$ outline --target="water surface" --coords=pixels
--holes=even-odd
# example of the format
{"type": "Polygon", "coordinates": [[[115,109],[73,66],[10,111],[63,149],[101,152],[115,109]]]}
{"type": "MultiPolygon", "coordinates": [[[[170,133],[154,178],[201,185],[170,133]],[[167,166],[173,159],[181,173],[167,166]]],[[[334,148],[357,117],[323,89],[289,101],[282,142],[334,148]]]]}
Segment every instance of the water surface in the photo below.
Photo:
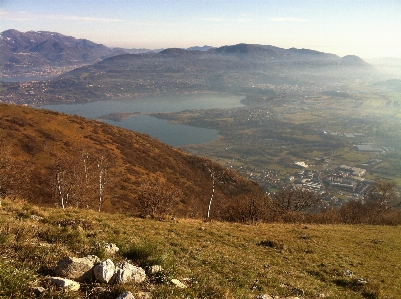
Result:
{"type": "Polygon", "coordinates": [[[134,131],[149,134],[150,136],[173,146],[180,146],[188,144],[196,144],[209,142],[215,139],[219,136],[217,130],[195,127],[179,124],[173,124],[166,120],[159,119],[145,114],[147,113],[162,112],[176,112],[188,109],[199,109],[230,108],[243,106],[239,101],[244,97],[225,94],[190,94],[192,95],[168,96],[158,96],[135,99],[117,100],[102,101],[83,104],[70,104],[50,105],[40,106],[43,108],[64,113],[82,116],[88,118],[94,119],[107,114],[121,112],[128,113],[141,112],[142,114],[126,118],[120,122],[116,122],[109,120],[101,120],[107,123],[134,131]]]}

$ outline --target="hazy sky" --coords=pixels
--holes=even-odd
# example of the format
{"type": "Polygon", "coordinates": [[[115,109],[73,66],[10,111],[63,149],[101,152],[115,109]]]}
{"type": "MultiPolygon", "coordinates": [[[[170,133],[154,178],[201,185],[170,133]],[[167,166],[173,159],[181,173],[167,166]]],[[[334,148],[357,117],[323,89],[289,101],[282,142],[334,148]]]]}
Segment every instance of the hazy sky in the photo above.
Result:
{"type": "Polygon", "coordinates": [[[245,43],[272,45],[285,48],[307,48],[335,54],[342,56],[351,54],[366,58],[394,57],[401,58],[401,0],[240,0],[0,0],[0,31],[15,29],[21,31],[40,30],[57,32],[79,38],[84,38],[113,47],[138,48],[159,48],[200,46],[205,45],[218,46],[245,43]]]}

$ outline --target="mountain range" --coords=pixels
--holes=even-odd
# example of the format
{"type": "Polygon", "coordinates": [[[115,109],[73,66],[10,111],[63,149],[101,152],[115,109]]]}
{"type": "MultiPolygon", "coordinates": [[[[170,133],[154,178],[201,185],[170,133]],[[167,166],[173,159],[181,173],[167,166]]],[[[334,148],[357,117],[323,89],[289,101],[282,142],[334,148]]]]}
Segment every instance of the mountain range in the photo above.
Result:
{"type": "MultiPolygon", "coordinates": [[[[269,94],[275,93],[277,89],[302,89],[307,90],[319,88],[325,89],[332,84],[345,84],[371,75],[374,68],[358,57],[350,55],[343,57],[307,49],[287,49],[266,45],[240,44],[215,48],[204,47],[192,50],[177,48],[165,49],[157,53],[150,52],[134,54],[122,54],[106,58],[93,64],[88,62],[122,52],[116,52],[101,45],[96,46],[88,41],[80,41],[68,38],[77,44],[90,46],[92,55],[84,55],[80,48],[66,46],[56,55],[59,43],[55,41],[42,41],[42,46],[35,46],[36,55],[52,57],[70,57],[81,56],[80,62],[87,64],[64,73],[57,77],[43,82],[31,83],[28,90],[25,84],[14,83],[4,84],[0,94],[0,102],[38,105],[50,103],[83,102],[122,98],[133,98],[146,96],[206,92],[217,92],[269,94]],[[69,56],[67,50],[77,50],[69,56]],[[82,57],[88,57],[84,61],[82,57]]],[[[18,64],[9,63],[9,70],[18,64]]]]}
{"type": "Polygon", "coordinates": [[[216,48],[206,45],[202,47],[196,46],[184,49],[180,52],[171,49],[163,50],[109,48],[104,45],[95,43],[85,39],[78,39],[55,32],[37,31],[22,32],[11,29],[2,32],[0,43],[1,55],[0,63],[2,80],[17,80],[21,78],[32,79],[37,79],[56,76],[81,66],[95,63],[109,57],[125,54],[139,54],[160,52],[165,54],[195,52],[199,55],[235,56],[250,59],[277,61],[286,60],[321,64],[367,66],[368,64],[358,57],[354,56],[346,56],[342,58],[338,56],[307,49],[298,49],[294,48],[288,49],[265,45],[241,44],[216,48]]]}

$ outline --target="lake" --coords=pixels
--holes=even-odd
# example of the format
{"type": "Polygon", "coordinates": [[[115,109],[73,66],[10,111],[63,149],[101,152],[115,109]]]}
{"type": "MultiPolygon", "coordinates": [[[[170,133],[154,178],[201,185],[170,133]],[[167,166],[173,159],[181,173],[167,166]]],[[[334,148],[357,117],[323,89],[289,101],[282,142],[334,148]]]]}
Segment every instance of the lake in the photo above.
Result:
{"type": "Polygon", "coordinates": [[[164,143],[174,146],[180,146],[188,144],[197,144],[209,142],[219,137],[217,130],[195,127],[179,124],[173,124],[166,120],[159,119],[145,114],[147,113],[160,112],[176,112],[189,109],[206,109],[243,107],[240,101],[243,97],[234,95],[217,93],[219,94],[197,94],[173,96],[160,96],[120,100],[114,100],[94,102],[83,104],[69,104],[47,105],[41,106],[40,108],[81,116],[92,119],[96,119],[101,116],[113,113],[128,113],[141,112],[141,115],[136,115],[126,118],[119,122],[108,120],[101,120],[107,123],[134,131],[144,133],[164,143]]]}

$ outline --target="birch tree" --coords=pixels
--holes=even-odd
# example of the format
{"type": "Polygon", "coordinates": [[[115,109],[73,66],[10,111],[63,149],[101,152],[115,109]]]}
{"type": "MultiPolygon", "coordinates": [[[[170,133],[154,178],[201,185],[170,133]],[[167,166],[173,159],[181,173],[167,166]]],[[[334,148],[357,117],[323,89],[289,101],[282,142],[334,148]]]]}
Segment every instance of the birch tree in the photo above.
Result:
{"type": "Polygon", "coordinates": [[[106,155],[101,155],[97,160],[97,167],[98,187],[98,210],[100,213],[103,203],[104,205],[104,195],[105,187],[108,182],[108,159],[104,156],[106,155]]]}
{"type": "Polygon", "coordinates": [[[58,198],[60,200],[60,204],[63,210],[64,209],[65,209],[67,204],[68,204],[70,198],[71,184],[68,173],[68,170],[61,159],[57,159],[56,163],[55,176],[55,187],[58,198]]]}
{"type": "Polygon", "coordinates": [[[210,174],[211,180],[212,178],[211,195],[208,204],[206,216],[206,220],[207,222],[210,218],[211,213],[212,203],[215,197],[215,193],[217,184],[224,184],[228,183],[235,184],[236,182],[230,171],[221,167],[217,167],[212,164],[212,163],[207,162],[206,161],[205,166],[210,174]]]}

